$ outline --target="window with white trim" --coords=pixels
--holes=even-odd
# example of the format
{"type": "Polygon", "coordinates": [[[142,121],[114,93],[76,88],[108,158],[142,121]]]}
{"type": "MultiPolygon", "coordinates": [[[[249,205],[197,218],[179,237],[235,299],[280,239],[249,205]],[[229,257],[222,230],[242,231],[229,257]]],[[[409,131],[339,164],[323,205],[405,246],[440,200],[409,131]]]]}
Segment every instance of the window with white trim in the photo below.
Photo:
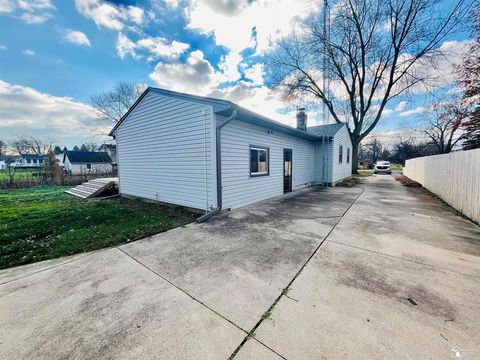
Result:
{"type": "Polygon", "coordinates": [[[339,146],[339,163],[341,164],[343,161],[343,146],[339,146]]]}
{"type": "Polygon", "coordinates": [[[250,176],[262,176],[269,175],[269,148],[256,146],[250,146],[250,176]]]}
{"type": "Polygon", "coordinates": [[[87,170],[91,170],[91,164],[86,164],[86,168],[87,170]]]}

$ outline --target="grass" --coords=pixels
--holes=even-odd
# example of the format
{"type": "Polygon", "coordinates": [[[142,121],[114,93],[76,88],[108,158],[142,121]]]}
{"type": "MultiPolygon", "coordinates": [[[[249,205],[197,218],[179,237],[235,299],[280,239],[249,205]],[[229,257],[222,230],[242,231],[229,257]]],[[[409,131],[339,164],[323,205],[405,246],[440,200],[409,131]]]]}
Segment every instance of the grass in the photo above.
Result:
{"type": "Polygon", "coordinates": [[[361,181],[359,177],[356,177],[353,176],[346,178],[336,183],[335,186],[342,187],[351,187],[357,184],[361,181]]]}
{"type": "MultiPolygon", "coordinates": [[[[33,172],[34,173],[38,173],[39,169],[35,170],[29,169],[17,169],[15,173],[14,178],[16,180],[29,180],[33,178],[34,178],[33,172]]],[[[6,170],[0,170],[0,182],[5,182],[9,181],[8,171],[6,170]]]]}
{"type": "Polygon", "coordinates": [[[352,177],[357,177],[359,178],[364,177],[368,177],[373,175],[373,170],[358,170],[358,173],[356,174],[352,174],[352,177]]]}
{"type": "Polygon", "coordinates": [[[107,247],[136,240],[192,222],[196,215],[181,208],[176,208],[131,199],[119,198],[109,200],[81,199],[64,194],[65,187],[37,187],[26,189],[0,191],[0,269],[107,247]]]}

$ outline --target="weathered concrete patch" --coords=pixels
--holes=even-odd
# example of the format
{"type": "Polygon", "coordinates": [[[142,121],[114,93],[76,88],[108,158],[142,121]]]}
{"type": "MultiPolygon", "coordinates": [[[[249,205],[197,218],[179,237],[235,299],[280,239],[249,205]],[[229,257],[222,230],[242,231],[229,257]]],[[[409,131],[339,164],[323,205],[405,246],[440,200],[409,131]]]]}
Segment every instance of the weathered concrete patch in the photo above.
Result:
{"type": "MultiPolygon", "coordinates": [[[[82,253],[69,256],[62,257],[57,259],[47,260],[39,262],[21,266],[4,269],[0,270],[0,285],[33,274],[53,268],[72,262],[89,255],[93,254],[94,252],[88,253],[82,253]]],[[[102,249],[97,251],[103,251],[102,249]]]]}
{"type": "Polygon", "coordinates": [[[480,305],[480,299],[476,295],[480,289],[480,282],[475,278],[449,272],[444,272],[418,264],[336,244],[326,242],[297,279],[287,297],[282,298],[269,318],[256,330],[257,338],[289,359],[319,359],[323,357],[328,359],[349,358],[361,359],[434,358],[449,358],[452,346],[457,345],[464,348],[475,348],[480,342],[480,314],[477,310],[480,305]],[[411,303],[408,298],[412,299],[417,305],[411,303]]]}
{"type": "Polygon", "coordinates": [[[24,358],[41,359],[64,358],[101,359],[133,358],[154,359],[189,359],[208,358],[225,359],[244,337],[245,333],[201,305],[116,249],[110,249],[46,271],[0,286],[0,358],[9,359],[24,358]]]}
{"type": "Polygon", "coordinates": [[[364,185],[368,190],[352,207],[349,212],[338,225],[330,240],[410,260],[475,276],[480,276],[480,228],[471,222],[460,217],[449,207],[425,193],[422,189],[405,188],[388,177],[381,177],[374,179],[368,179],[364,185]],[[381,192],[376,189],[379,185],[384,185],[381,192]],[[379,200],[384,201],[380,206],[379,200]]]}
{"type": "Polygon", "coordinates": [[[284,232],[254,224],[239,229],[233,224],[226,226],[213,226],[209,224],[181,229],[165,234],[160,234],[149,239],[122,246],[121,249],[157,272],[175,284],[245,329],[250,329],[257,321],[299,269],[321,241],[320,239],[284,232]]]}

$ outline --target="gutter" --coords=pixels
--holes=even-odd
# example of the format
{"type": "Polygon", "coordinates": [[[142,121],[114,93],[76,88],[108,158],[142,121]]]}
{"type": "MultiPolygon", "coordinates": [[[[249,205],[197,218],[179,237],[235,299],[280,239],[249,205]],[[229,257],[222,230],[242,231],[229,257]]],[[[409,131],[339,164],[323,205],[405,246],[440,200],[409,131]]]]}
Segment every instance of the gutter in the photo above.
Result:
{"type": "Polygon", "coordinates": [[[201,223],[207,220],[211,217],[217,214],[221,211],[223,205],[222,198],[222,190],[221,157],[221,129],[225,126],[232,121],[236,119],[237,112],[234,108],[231,114],[225,121],[220,124],[216,124],[216,169],[217,191],[217,207],[213,210],[207,213],[196,219],[197,223],[201,223]]]}

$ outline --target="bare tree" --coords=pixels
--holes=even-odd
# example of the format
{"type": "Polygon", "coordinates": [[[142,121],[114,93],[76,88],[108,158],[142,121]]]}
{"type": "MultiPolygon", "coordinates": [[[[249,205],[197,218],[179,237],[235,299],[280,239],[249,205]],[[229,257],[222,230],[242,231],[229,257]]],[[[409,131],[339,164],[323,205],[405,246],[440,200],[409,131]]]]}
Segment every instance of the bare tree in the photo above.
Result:
{"type": "Polygon", "coordinates": [[[12,155],[8,155],[7,157],[6,155],[5,161],[8,179],[9,179],[9,185],[12,186],[14,182],[16,170],[16,163],[17,159],[16,157],[12,155]]]}
{"type": "Polygon", "coordinates": [[[462,145],[465,150],[480,148],[480,1],[476,1],[476,5],[469,17],[471,28],[471,34],[474,40],[469,46],[469,50],[465,56],[462,63],[459,67],[459,76],[462,93],[462,109],[466,117],[463,126],[466,133],[464,141],[462,145]]]}
{"type": "Polygon", "coordinates": [[[118,122],[121,118],[135,102],[143,92],[145,90],[145,86],[137,84],[133,84],[125,82],[118,82],[112,90],[99,94],[95,95],[90,98],[90,102],[93,108],[96,110],[98,119],[105,121],[118,122]]]}
{"type": "Polygon", "coordinates": [[[460,106],[460,101],[451,101],[440,103],[434,105],[431,114],[423,115],[428,123],[427,127],[423,131],[429,138],[439,154],[442,154],[451,152],[457,143],[465,137],[466,133],[462,127],[463,120],[466,118],[460,106]]]}
{"type": "Polygon", "coordinates": [[[8,149],[7,143],[3,142],[5,141],[0,140],[0,157],[4,156],[6,153],[7,147],[8,149]]]}
{"type": "Polygon", "coordinates": [[[373,163],[376,163],[379,159],[381,155],[384,151],[384,148],[380,141],[375,138],[370,141],[370,142],[366,144],[366,148],[367,148],[370,155],[370,157],[373,163]]]}
{"type": "Polygon", "coordinates": [[[29,154],[44,155],[53,149],[54,146],[52,141],[47,139],[47,140],[36,137],[32,135],[24,135],[20,136],[17,136],[17,138],[12,144],[19,154],[29,154]]]}
{"type": "Polygon", "coordinates": [[[406,139],[401,139],[393,145],[392,152],[391,161],[405,165],[406,160],[417,157],[429,156],[435,154],[436,148],[435,150],[431,143],[420,140],[413,138],[408,138],[406,139]]]}
{"type": "Polygon", "coordinates": [[[439,48],[442,42],[458,27],[473,4],[467,0],[457,0],[454,4],[438,0],[346,0],[336,2],[331,8],[331,16],[326,27],[320,16],[313,16],[301,23],[292,36],[281,41],[271,58],[270,67],[274,79],[272,86],[280,92],[285,100],[294,101],[301,97],[307,101],[321,101],[335,122],[347,122],[353,145],[352,170],[357,173],[357,157],[359,144],[377,125],[387,104],[393,99],[429,82],[431,73],[425,70],[428,63],[434,65],[440,54],[439,48]],[[331,86],[323,87],[324,80],[331,86]]]}

